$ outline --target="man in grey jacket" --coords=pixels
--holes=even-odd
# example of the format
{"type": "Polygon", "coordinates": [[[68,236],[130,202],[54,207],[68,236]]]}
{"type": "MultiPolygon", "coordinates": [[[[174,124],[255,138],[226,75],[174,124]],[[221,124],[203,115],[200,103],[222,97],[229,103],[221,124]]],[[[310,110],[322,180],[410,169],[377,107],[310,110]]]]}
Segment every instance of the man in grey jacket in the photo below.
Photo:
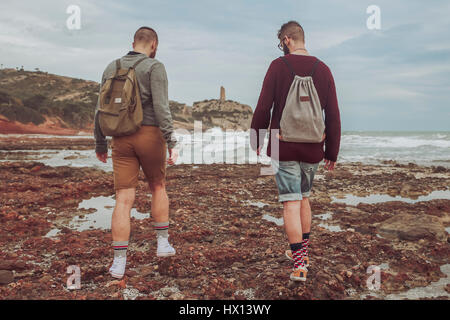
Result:
{"type": "MultiPolygon", "coordinates": [[[[151,212],[157,237],[157,256],[162,257],[175,255],[175,249],[168,243],[169,213],[169,203],[165,187],[166,151],[167,146],[169,153],[168,164],[175,164],[179,153],[175,150],[176,140],[173,133],[173,126],[168,97],[168,81],[164,65],[155,59],[158,43],[157,33],[150,27],[140,27],[134,35],[133,50],[120,59],[121,68],[127,68],[133,66],[137,61],[142,60],[135,68],[136,77],[139,86],[143,110],[143,120],[141,128],[136,132],[128,136],[112,137],[111,143],[114,181],[114,186],[116,193],[116,203],[113,213],[111,226],[114,252],[114,260],[109,272],[113,277],[122,278],[125,272],[127,250],[130,231],[130,212],[133,206],[140,168],[141,166],[148,181],[152,195],[151,212]]],[[[95,125],[94,134],[96,142],[96,153],[99,160],[106,163],[107,159],[107,141],[100,128],[98,118],[98,103],[95,114],[95,125]]],[[[114,60],[106,68],[102,77],[102,84],[116,73],[116,64],[114,60]]]]}

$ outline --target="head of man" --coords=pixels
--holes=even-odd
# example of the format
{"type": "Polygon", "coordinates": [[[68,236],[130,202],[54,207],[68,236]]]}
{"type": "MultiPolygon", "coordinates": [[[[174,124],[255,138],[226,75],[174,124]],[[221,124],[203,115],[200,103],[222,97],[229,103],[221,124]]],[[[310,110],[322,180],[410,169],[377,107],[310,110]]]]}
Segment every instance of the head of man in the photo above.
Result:
{"type": "Polygon", "coordinates": [[[145,26],[140,28],[135,32],[133,46],[133,50],[137,52],[143,53],[151,58],[155,58],[158,45],[158,38],[157,34],[154,29],[145,26]]]}
{"type": "Polygon", "coordinates": [[[304,30],[298,22],[294,21],[289,21],[281,26],[280,30],[279,30],[277,35],[280,42],[278,46],[283,51],[285,55],[291,53],[295,50],[305,48],[305,43],[304,30]]]}

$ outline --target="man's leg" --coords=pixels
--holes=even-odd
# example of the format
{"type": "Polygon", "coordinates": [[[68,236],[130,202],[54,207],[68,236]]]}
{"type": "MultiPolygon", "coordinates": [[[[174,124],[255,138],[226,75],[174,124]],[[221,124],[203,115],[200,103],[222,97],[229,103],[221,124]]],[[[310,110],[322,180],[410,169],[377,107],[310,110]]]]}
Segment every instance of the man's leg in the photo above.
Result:
{"type": "Polygon", "coordinates": [[[129,188],[125,189],[116,189],[116,202],[112,217],[111,227],[112,231],[112,237],[113,241],[128,241],[130,234],[130,213],[134,203],[135,197],[135,188],[129,188]]]}
{"type": "Polygon", "coordinates": [[[291,251],[286,251],[286,255],[294,261],[294,268],[289,279],[296,281],[305,281],[307,273],[303,259],[302,240],[302,223],[300,215],[301,202],[302,198],[301,187],[301,174],[300,163],[296,161],[280,161],[272,160],[272,164],[275,170],[275,175],[279,196],[279,201],[283,203],[283,213],[285,229],[290,246],[291,251]]]}
{"type": "Polygon", "coordinates": [[[309,198],[304,196],[300,203],[300,215],[302,231],[303,234],[309,233],[311,229],[311,210],[309,200],[309,198]]]}
{"type": "Polygon", "coordinates": [[[302,225],[300,217],[300,211],[301,201],[284,201],[283,204],[283,212],[285,229],[288,239],[292,253],[292,257],[294,261],[294,269],[290,276],[290,279],[296,281],[305,281],[307,271],[305,267],[303,255],[302,240],[302,225]]]}
{"type": "Polygon", "coordinates": [[[311,227],[311,209],[309,201],[309,197],[305,197],[301,200],[300,209],[300,216],[302,228],[302,248],[305,265],[306,266],[308,267],[309,265],[309,238],[311,227]]]}
{"type": "Polygon", "coordinates": [[[302,253],[304,257],[304,261],[306,266],[310,266],[309,255],[309,243],[311,227],[311,209],[309,199],[312,188],[315,173],[318,167],[319,163],[310,163],[300,162],[301,174],[301,190],[303,199],[301,203],[301,209],[300,213],[302,224],[303,230],[302,253]]]}
{"type": "Polygon", "coordinates": [[[169,244],[168,240],[169,234],[168,235],[169,223],[169,202],[166,190],[164,181],[156,183],[151,181],[149,184],[152,195],[151,211],[154,222],[154,227],[157,234],[157,240],[158,244],[157,249],[157,256],[162,257],[173,256],[176,252],[174,248],[169,244]]]}
{"type": "Polygon", "coordinates": [[[151,211],[154,221],[158,223],[164,222],[168,222],[169,210],[169,202],[164,182],[155,183],[150,181],[149,185],[152,195],[151,211]]]}
{"type": "Polygon", "coordinates": [[[294,243],[298,243],[302,241],[302,222],[300,216],[301,201],[284,201],[283,204],[283,213],[285,230],[290,244],[294,243]]]}
{"type": "Polygon", "coordinates": [[[122,278],[125,272],[126,260],[126,255],[130,233],[130,212],[133,206],[135,195],[135,188],[128,188],[124,189],[116,189],[116,204],[113,212],[111,224],[113,244],[114,254],[114,260],[109,272],[113,277],[122,278]]]}

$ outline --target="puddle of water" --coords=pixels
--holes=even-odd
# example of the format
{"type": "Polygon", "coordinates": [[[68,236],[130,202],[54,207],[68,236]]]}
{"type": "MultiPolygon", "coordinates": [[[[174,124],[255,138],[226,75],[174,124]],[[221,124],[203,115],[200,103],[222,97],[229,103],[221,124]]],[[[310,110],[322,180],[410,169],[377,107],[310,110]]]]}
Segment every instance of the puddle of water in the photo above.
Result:
{"type": "Polygon", "coordinates": [[[327,213],[316,215],[313,216],[316,217],[322,220],[328,220],[332,218],[333,213],[331,212],[325,212],[327,213]]]}
{"type": "Polygon", "coordinates": [[[385,270],[389,269],[389,263],[383,263],[379,265],[380,269],[385,270]]]}
{"type": "Polygon", "coordinates": [[[414,203],[422,201],[428,201],[436,199],[450,199],[450,190],[436,190],[425,196],[420,196],[416,199],[407,198],[399,196],[394,197],[389,195],[383,194],[374,194],[367,196],[363,197],[355,196],[351,194],[347,194],[344,198],[340,199],[341,198],[332,197],[332,203],[343,203],[347,205],[351,205],[355,206],[361,203],[373,204],[391,201],[401,201],[409,203],[414,203]]]}
{"type": "Polygon", "coordinates": [[[284,219],[282,218],[276,218],[270,215],[266,214],[264,214],[262,218],[267,221],[275,223],[278,226],[283,226],[284,224],[284,219]]]}
{"type": "MultiPolygon", "coordinates": [[[[79,205],[78,209],[89,209],[93,208],[98,210],[97,211],[89,214],[83,215],[83,217],[78,216],[74,217],[69,224],[69,228],[74,229],[78,231],[82,231],[90,229],[111,229],[111,221],[113,210],[115,205],[115,201],[113,196],[106,197],[104,196],[99,196],[87,200],[83,200],[79,205]]],[[[138,212],[134,207],[131,211],[131,216],[139,220],[151,217],[150,216],[150,213],[142,213],[138,212]]]]}
{"type": "Polygon", "coordinates": [[[442,296],[450,297],[450,294],[445,291],[445,287],[450,283],[450,264],[446,264],[441,266],[441,270],[447,277],[442,278],[437,281],[430,284],[429,286],[423,287],[414,288],[402,293],[394,294],[387,295],[385,298],[389,300],[413,299],[416,300],[422,298],[436,298],[442,296]]]}
{"type": "MultiPolygon", "coordinates": [[[[68,227],[81,232],[90,229],[104,229],[106,230],[111,228],[111,219],[115,204],[113,196],[106,197],[104,196],[99,196],[87,200],[83,200],[79,205],[78,209],[92,209],[90,208],[98,209],[94,212],[89,214],[75,216],[69,223],[68,227]]],[[[131,216],[139,220],[151,217],[149,213],[143,213],[139,212],[133,207],[131,211],[131,216]]],[[[48,232],[45,236],[49,238],[56,237],[60,230],[61,229],[55,228],[48,232]]]]}
{"type": "Polygon", "coordinates": [[[255,206],[259,208],[264,208],[262,207],[267,206],[269,205],[260,201],[255,202],[249,201],[248,200],[243,202],[249,205],[254,206],[255,206]]]}
{"type": "Polygon", "coordinates": [[[55,228],[51,230],[43,237],[52,238],[57,236],[57,235],[60,231],[60,229],[56,228],[55,228]]]}
{"type": "Polygon", "coordinates": [[[37,150],[14,150],[8,151],[6,155],[0,154],[0,162],[5,161],[10,161],[15,159],[23,161],[38,161],[52,167],[61,166],[86,167],[91,167],[103,170],[108,172],[112,171],[112,167],[111,162],[103,163],[97,160],[95,152],[91,150],[70,150],[48,149],[41,149],[37,150]],[[21,156],[20,152],[27,152],[21,156]]]}
{"type": "Polygon", "coordinates": [[[331,225],[323,223],[320,223],[319,226],[328,230],[332,232],[339,232],[343,231],[339,225],[331,225]]]}

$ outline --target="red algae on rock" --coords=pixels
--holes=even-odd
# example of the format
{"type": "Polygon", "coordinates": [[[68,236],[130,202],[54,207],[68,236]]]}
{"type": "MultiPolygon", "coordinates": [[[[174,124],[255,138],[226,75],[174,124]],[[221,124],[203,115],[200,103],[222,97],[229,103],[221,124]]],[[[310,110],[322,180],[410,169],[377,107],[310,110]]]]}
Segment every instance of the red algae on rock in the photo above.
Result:
{"type": "MultiPolygon", "coordinates": [[[[88,229],[81,232],[71,228],[70,221],[76,216],[88,214],[96,209],[79,209],[80,201],[96,197],[114,195],[112,173],[88,167],[51,167],[35,161],[3,161],[0,165],[0,299],[256,299],[379,299],[392,294],[427,286],[445,276],[439,267],[449,262],[450,252],[448,234],[443,232],[450,224],[450,199],[439,199],[409,203],[398,201],[352,205],[333,202],[331,197],[341,197],[348,193],[360,196],[384,193],[409,197],[415,192],[426,194],[434,190],[445,190],[450,182],[447,172],[434,172],[432,168],[392,164],[381,165],[339,164],[333,174],[327,174],[320,166],[311,197],[313,216],[310,251],[311,265],[306,283],[298,284],[288,280],[292,263],[283,256],[288,244],[282,226],[261,218],[265,215],[280,219],[281,210],[273,177],[259,175],[260,165],[181,165],[169,167],[167,171],[167,188],[170,200],[170,236],[178,255],[166,259],[156,257],[156,241],[151,219],[133,219],[126,274],[123,280],[113,280],[107,271],[112,261],[111,236],[109,229],[88,229]],[[81,290],[67,290],[67,267],[72,265],[80,267],[81,290]],[[369,266],[381,266],[381,290],[374,292],[367,287],[369,266]],[[414,228],[415,217],[429,222],[426,227],[436,226],[436,230],[423,236],[413,232],[411,237],[401,235],[414,228]],[[323,224],[339,226],[340,232],[329,231],[323,224]],[[394,221],[406,215],[405,225],[398,227],[394,221]],[[51,236],[46,236],[52,229],[59,230],[51,236]]],[[[148,186],[142,171],[139,176],[135,206],[139,212],[149,213],[151,208],[148,186]]]]}

